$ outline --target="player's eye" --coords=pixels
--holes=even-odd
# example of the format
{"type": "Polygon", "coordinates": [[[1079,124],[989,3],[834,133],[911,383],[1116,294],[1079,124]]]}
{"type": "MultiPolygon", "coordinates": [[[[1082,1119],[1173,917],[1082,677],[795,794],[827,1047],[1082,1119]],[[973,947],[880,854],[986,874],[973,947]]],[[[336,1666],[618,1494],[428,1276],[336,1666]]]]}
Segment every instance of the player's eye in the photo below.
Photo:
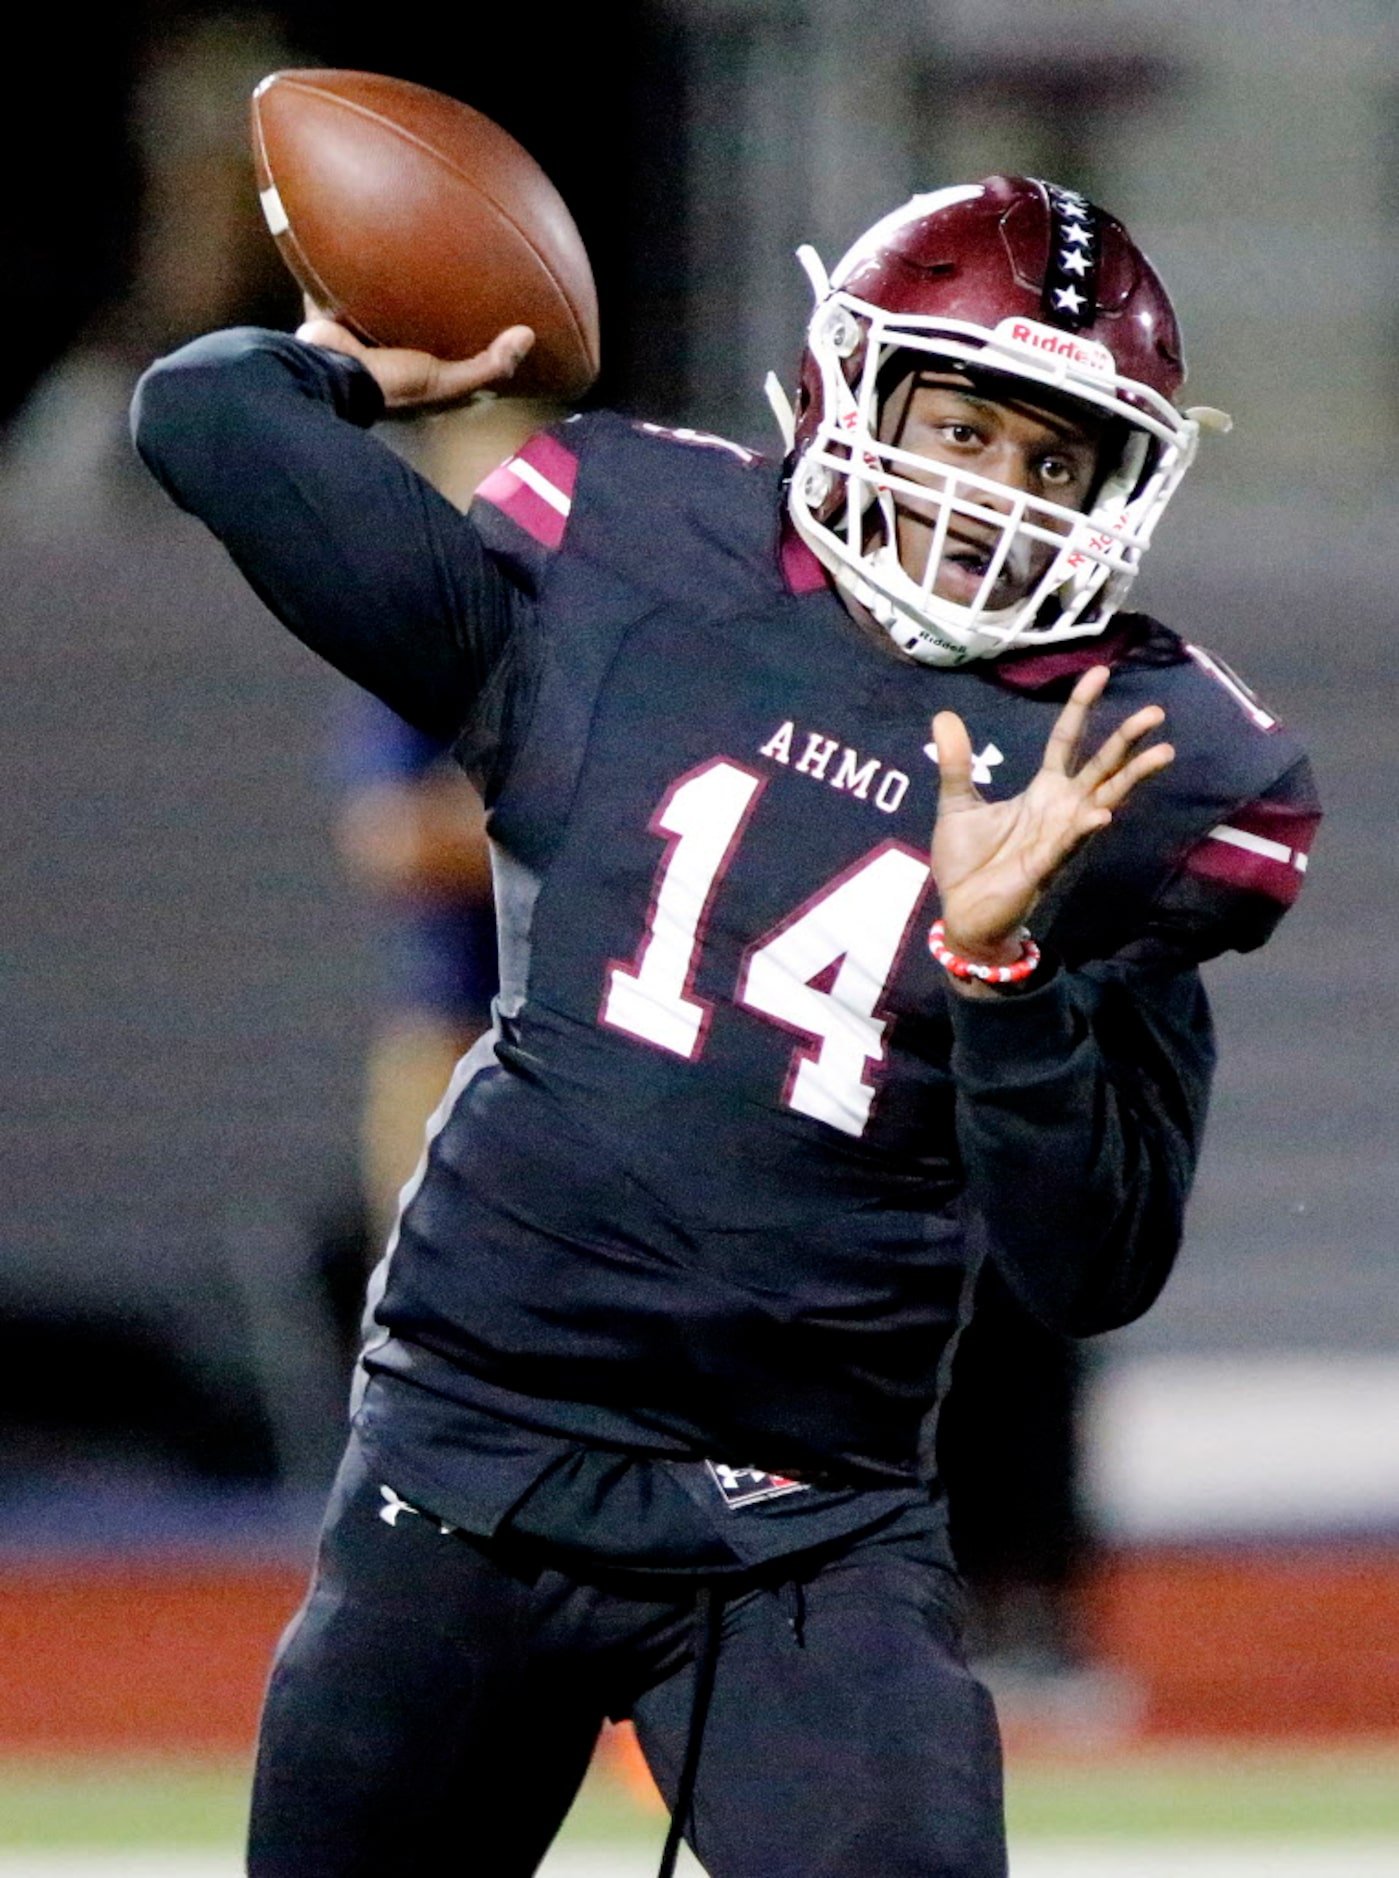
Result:
{"type": "Polygon", "coordinates": [[[1070,488],[1078,482],[1080,473],[1078,465],[1067,457],[1053,456],[1041,459],[1039,466],[1040,480],[1047,486],[1055,488],[1070,488]]]}
{"type": "Polygon", "coordinates": [[[979,441],[980,434],[975,424],[961,420],[947,420],[941,427],[941,433],[948,442],[958,447],[970,447],[979,441]]]}

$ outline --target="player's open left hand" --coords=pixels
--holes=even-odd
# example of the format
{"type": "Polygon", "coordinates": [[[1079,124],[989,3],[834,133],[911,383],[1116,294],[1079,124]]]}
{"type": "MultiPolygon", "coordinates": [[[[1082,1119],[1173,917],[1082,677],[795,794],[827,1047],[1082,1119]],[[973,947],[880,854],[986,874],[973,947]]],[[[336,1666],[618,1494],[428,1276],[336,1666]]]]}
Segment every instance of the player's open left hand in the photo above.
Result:
{"type": "Polygon", "coordinates": [[[1040,770],[1021,794],[1000,803],[983,800],[972,782],[972,746],[964,723],[955,713],[943,711],[932,720],[940,774],[938,813],[932,841],[931,862],[941,901],[947,943],[958,955],[987,964],[1009,963],[1020,954],[1018,934],[1048,883],[1076,848],[1109,823],[1113,814],[1144,779],[1162,770],[1173,760],[1173,748],[1164,742],[1139,748],[1141,739],[1165,721],[1162,708],[1151,704],[1134,713],[1079,767],[1075,768],[1090,708],[1104,690],[1110,676],[1107,666],[1095,666],[1079,679],[1050,733],[1040,770]]]}
{"type": "Polygon", "coordinates": [[[307,318],[295,335],[307,343],[347,354],[359,360],[377,381],[388,409],[429,411],[446,409],[468,401],[477,392],[506,383],[534,344],[535,335],[528,326],[516,325],[503,330],[482,352],[466,360],[444,361],[425,352],[404,348],[369,346],[345,327],[308,305],[307,318]]]}

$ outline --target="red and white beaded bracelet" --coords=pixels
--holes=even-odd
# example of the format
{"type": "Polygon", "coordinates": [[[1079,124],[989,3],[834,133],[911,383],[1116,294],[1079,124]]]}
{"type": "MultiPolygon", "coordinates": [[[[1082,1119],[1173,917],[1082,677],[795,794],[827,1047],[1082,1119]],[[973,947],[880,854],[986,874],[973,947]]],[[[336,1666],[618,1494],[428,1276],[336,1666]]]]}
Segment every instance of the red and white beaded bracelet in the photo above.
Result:
{"type": "Polygon", "coordinates": [[[1008,965],[987,965],[965,959],[953,952],[945,943],[945,923],[940,917],[932,926],[927,937],[930,953],[951,975],[963,979],[973,979],[992,984],[1010,984],[1023,981],[1035,971],[1041,960],[1040,949],[1027,930],[1022,928],[1019,935],[1022,949],[1018,959],[1008,965]]]}

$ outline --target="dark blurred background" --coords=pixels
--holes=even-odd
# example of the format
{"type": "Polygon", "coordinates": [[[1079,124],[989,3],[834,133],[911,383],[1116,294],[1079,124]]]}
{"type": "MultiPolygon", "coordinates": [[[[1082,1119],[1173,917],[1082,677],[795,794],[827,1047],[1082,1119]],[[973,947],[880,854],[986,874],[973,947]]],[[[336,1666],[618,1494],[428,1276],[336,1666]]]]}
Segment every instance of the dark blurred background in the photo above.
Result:
{"type": "MultiPolygon", "coordinates": [[[[597,399],[774,447],[760,388],[769,367],[791,380],[808,294],[791,250],[810,240],[832,261],[866,224],[912,191],[1009,168],[1081,187],[1127,221],[1171,284],[1186,329],[1194,398],[1234,411],[1233,437],[1209,439],[1142,579],[1143,602],[1241,668],[1313,748],[1331,816],[1301,905],[1267,953],[1213,971],[1224,1058],[1209,1154],[1179,1275],[1150,1318],[1077,1359],[1040,1351],[1054,1405],[1031,1477],[1058,1480],[1042,1573],[1062,1576],[1073,1548],[1239,1532],[1399,1532],[1399,1225],[1395,689],[1390,653],[1395,585],[1399,32],[1383,0],[1159,5],[1113,0],[628,0],[582,9],[150,4],[71,19],[46,9],[4,114],[6,292],[0,304],[0,753],[5,835],[0,1043],[0,1535],[56,1530],[90,1506],[119,1528],[178,1495],[316,1491],[337,1446],[348,1339],[366,1252],[355,1135],[359,1078],[376,997],[369,922],[333,848],[336,784],[327,749],[339,682],[270,624],[209,541],[148,486],[123,440],[130,383],[149,359],[202,329],[245,320],[294,325],[297,302],[259,220],[244,127],[252,84],[278,66],[320,64],[382,70],[453,92],[504,124],[541,160],[573,208],[599,277],[605,365],[597,399]]],[[[967,1382],[961,1416],[983,1427],[1008,1392],[967,1382]]],[[[986,1571],[1016,1542],[982,1526],[986,1571]]],[[[997,1475],[1001,1510],[1034,1493],[997,1475]]]]}

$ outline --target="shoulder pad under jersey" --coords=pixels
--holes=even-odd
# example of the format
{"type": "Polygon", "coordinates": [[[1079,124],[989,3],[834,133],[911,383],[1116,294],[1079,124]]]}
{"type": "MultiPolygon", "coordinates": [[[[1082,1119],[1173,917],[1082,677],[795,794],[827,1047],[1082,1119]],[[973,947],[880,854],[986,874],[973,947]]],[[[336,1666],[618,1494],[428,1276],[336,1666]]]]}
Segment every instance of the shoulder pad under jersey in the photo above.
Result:
{"type": "Polygon", "coordinates": [[[537,595],[558,556],[580,555],[639,593],[647,604],[674,602],[694,611],[729,610],[761,605],[793,589],[782,568],[779,466],[741,445],[704,431],[662,426],[599,411],[581,415],[531,438],[520,452],[487,477],[478,490],[471,514],[488,548],[529,591],[537,595]]]}

